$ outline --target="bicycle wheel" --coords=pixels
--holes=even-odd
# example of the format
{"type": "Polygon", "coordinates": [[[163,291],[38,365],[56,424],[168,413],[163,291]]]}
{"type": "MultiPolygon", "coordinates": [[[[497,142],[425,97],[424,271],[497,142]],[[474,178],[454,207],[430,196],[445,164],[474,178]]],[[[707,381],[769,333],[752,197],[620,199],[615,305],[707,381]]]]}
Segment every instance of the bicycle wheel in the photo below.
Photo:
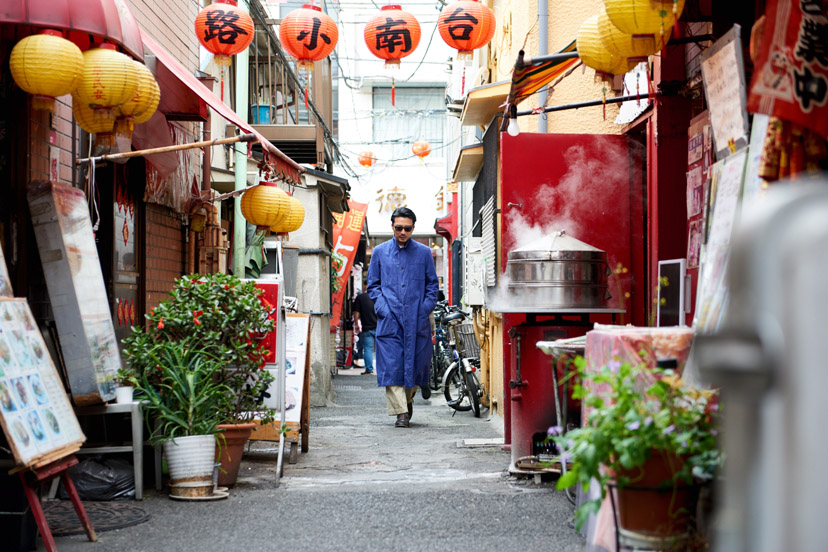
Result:
{"type": "Polygon", "coordinates": [[[459,362],[452,365],[449,369],[445,380],[444,391],[444,395],[449,406],[458,411],[466,411],[471,410],[472,406],[467,395],[465,387],[465,382],[461,370],[459,362]]]}
{"type": "Polygon", "coordinates": [[[432,355],[429,379],[429,386],[431,390],[436,391],[440,389],[441,383],[442,371],[440,368],[440,363],[437,352],[432,355]]]}
{"type": "Polygon", "coordinates": [[[479,418],[481,414],[477,381],[473,373],[464,369],[462,370],[465,381],[466,389],[474,416],[479,418]]]}

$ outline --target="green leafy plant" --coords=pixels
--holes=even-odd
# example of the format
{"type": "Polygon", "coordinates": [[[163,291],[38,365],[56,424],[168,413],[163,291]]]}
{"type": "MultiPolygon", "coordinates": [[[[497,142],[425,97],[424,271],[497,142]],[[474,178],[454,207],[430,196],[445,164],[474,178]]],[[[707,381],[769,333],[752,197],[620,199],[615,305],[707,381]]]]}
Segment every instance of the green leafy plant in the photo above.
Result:
{"type": "Polygon", "coordinates": [[[269,305],[253,281],[243,281],[234,276],[221,274],[199,275],[195,274],[178,278],[168,296],[146,316],[146,326],[132,328],[132,334],[124,340],[127,363],[135,373],[141,374],[158,364],[149,352],[159,343],[184,343],[193,351],[204,352],[221,361],[221,368],[213,376],[216,384],[225,386],[231,400],[222,404],[219,413],[220,423],[241,423],[255,419],[268,423],[273,421],[273,411],[262,405],[273,376],[265,368],[265,359],[269,352],[262,344],[266,334],[274,329],[275,305],[269,305]]]}
{"type": "Polygon", "coordinates": [[[651,369],[642,364],[623,363],[616,359],[610,362],[597,373],[587,373],[583,356],[575,359],[579,381],[573,386],[573,396],[584,401],[588,411],[586,425],[559,436],[560,428],[549,428],[559,451],[563,451],[561,460],[573,463],[570,469],[558,480],[557,487],[563,490],[580,483],[586,491],[593,479],[601,486],[601,497],[584,503],[575,511],[579,528],[591,514],[597,512],[612,479],[621,488],[631,484],[630,478],[622,474],[628,470],[641,467],[652,454],[682,459],[675,465],[674,482],[690,482],[695,477],[711,477],[722,460],[716,444],[718,404],[716,391],[689,386],[673,370],[651,369]]]}
{"type": "Polygon", "coordinates": [[[218,380],[224,365],[224,359],[192,345],[195,340],[184,339],[179,341],[162,341],[153,345],[146,352],[146,358],[155,364],[146,367],[134,376],[136,389],[142,397],[144,411],[148,419],[154,420],[149,441],[154,445],[166,440],[187,436],[216,434],[216,427],[220,422],[220,413],[227,408],[232,400],[232,391],[228,385],[218,380]]]}

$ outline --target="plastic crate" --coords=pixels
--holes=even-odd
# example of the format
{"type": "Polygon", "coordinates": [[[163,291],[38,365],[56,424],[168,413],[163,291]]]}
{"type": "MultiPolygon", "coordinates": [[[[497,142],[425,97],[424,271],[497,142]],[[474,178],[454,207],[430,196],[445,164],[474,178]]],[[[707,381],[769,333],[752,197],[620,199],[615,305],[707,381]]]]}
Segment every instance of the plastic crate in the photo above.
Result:
{"type": "Polygon", "coordinates": [[[464,357],[471,358],[479,358],[480,350],[474,330],[473,324],[461,324],[455,327],[457,342],[457,346],[464,357]]]}

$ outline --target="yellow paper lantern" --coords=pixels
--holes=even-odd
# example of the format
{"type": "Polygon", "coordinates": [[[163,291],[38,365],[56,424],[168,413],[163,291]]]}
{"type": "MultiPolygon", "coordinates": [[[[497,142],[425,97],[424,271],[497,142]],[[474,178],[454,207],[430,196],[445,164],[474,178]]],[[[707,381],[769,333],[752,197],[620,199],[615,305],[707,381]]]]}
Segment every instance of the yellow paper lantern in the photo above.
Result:
{"type": "Polygon", "coordinates": [[[647,60],[649,56],[661,50],[669,39],[672,31],[672,26],[668,27],[665,35],[643,34],[633,35],[625,33],[616,27],[604,11],[598,17],[598,27],[603,42],[608,51],[625,60],[626,60],[629,70],[639,63],[647,60]]]}
{"type": "Polygon", "coordinates": [[[684,8],[685,0],[679,0],[675,2],[662,0],[604,0],[604,5],[608,16],[618,29],[629,35],[650,34],[658,37],[672,27],[684,8]]]}
{"type": "Polygon", "coordinates": [[[626,60],[611,52],[605,45],[599,31],[598,21],[599,17],[595,15],[587,19],[581,26],[578,32],[576,40],[577,51],[580,59],[586,66],[595,70],[598,77],[603,78],[610,75],[623,74],[627,72],[627,64],[626,60]]]}
{"type": "Polygon", "coordinates": [[[39,34],[26,37],[19,41],[12,50],[9,61],[11,72],[14,80],[21,89],[34,96],[33,101],[34,109],[54,112],[55,98],[73,92],[80,83],[84,64],[83,54],[75,44],[63,38],[59,31],[47,30],[39,34]]]}
{"type": "Polygon", "coordinates": [[[289,210],[287,215],[280,223],[270,228],[271,231],[277,233],[287,233],[296,231],[302,226],[305,216],[305,209],[299,200],[293,197],[289,197],[289,210]]]}
{"type": "Polygon", "coordinates": [[[138,87],[135,94],[131,99],[115,108],[116,115],[115,132],[117,137],[131,138],[135,123],[139,124],[138,118],[142,117],[140,122],[146,122],[154,113],[160,100],[160,90],[151,71],[144,65],[138,61],[132,60],[139,72],[138,87]]]}
{"type": "Polygon", "coordinates": [[[90,134],[94,134],[109,133],[113,132],[115,121],[111,110],[109,113],[110,117],[106,117],[106,113],[99,114],[78,99],[73,94],[73,114],[76,121],[81,128],[90,134]]]}
{"type": "Polygon", "coordinates": [[[249,188],[241,197],[241,211],[246,220],[260,229],[268,229],[281,223],[288,213],[290,204],[288,195],[273,182],[263,182],[256,186],[249,188]]]}
{"type": "Polygon", "coordinates": [[[108,44],[100,44],[97,48],[93,48],[83,53],[85,63],[81,82],[74,95],[84,104],[90,107],[98,113],[112,109],[130,100],[136,93],[139,81],[139,75],[137,67],[129,57],[116,51],[114,45],[108,44]]]}

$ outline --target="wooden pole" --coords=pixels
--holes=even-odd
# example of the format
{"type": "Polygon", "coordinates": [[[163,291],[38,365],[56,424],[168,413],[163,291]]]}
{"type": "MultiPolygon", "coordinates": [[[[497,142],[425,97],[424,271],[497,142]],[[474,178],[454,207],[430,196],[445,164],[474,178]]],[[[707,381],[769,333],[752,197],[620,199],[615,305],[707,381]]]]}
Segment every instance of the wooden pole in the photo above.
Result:
{"type": "Polygon", "coordinates": [[[193,143],[170,146],[112,154],[108,154],[96,157],[84,158],[76,159],[75,164],[78,165],[87,164],[93,161],[97,164],[109,160],[122,159],[175,151],[207,147],[211,146],[241,142],[252,142],[256,140],[255,134],[243,134],[236,137],[211,140],[207,140],[193,143]]]}

